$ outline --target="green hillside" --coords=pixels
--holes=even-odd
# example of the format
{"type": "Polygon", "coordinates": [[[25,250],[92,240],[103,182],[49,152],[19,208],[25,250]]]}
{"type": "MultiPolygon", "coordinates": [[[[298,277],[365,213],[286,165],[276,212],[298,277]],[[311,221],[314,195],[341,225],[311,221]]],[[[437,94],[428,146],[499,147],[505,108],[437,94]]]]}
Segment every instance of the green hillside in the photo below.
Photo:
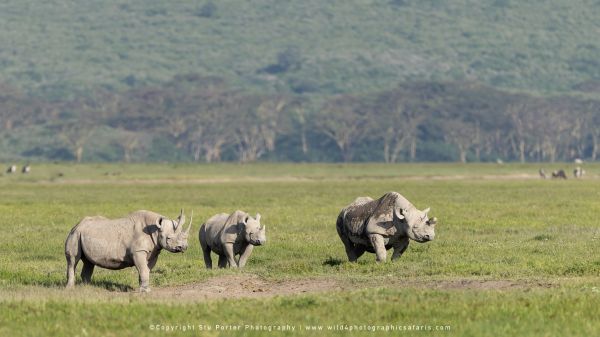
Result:
{"type": "Polygon", "coordinates": [[[0,81],[33,93],[63,98],[100,87],[121,90],[133,86],[161,83],[178,74],[195,73],[225,78],[233,85],[250,90],[322,94],[384,90],[406,81],[474,80],[496,87],[543,92],[567,92],[600,79],[600,42],[598,38],[600,2],[596,0],[551,0],[530,2],[510,0],[467,1],[415,0],[371,1],[367,0],[295,1],[258,0],[254,1],[228,0],[209,2],[140,0],[66,1],[7,0],[0,3],[0,81]]]}

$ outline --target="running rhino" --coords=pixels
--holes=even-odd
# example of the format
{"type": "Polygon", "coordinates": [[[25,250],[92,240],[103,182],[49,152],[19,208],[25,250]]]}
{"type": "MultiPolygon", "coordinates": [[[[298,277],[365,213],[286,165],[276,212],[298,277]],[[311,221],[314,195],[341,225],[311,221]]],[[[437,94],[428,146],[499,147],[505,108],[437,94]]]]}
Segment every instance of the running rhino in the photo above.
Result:
{"type": "Polygon", "coordinates": [[[385,262],[387,257],[387,250],[394,248],[392,260],[399,258],[407,248],[410,239],[423,243],[434,239],[436,218],[429,219],[427,215],[429,208],[420,211],[401,195],[395,192],[389,192],[377,200],[367,197],[359,197],[354,202],[342,209],[337,220],[337,231],[344,245],[349,261],[354,262],[367,251],[376,254],[377,262],[385,262]]]}
{"type": "Polygon", "coordinates": [[[219,256],[218,265],[221,269],[228,266],[235,267],[244,267],[252,252],[254,246],[259,246],[266,243],[265,226],[260,224],[260,214],[256,213],[256,218],[253,218],[243,211],[238,210],[230,215],[225,213],[218,214],[210,218],[201,227],[199,233],[199,238],[204,257],[206,268],[211,269],[212,267],[211,250],[219,256]],[[239,254],[239,262],[234,258],[239,254]]]}
{"type": "Polygon", "coordinates": [[[173,253],[184,252],[188,247],[187,239],[192,223],[191,217],[187,230],[183,230],[185,216],[182,209],[177,221],[171,220],[159,214],[149,211],[142,210],[131,213],[126,217],[118,219],[110,219],[100,216],[86,217],[77,224],[70,232],[65,243],[65,252],[67,264],[67,288],[73,287],[75,282],[75,269],[80,259],[84,262],[81,274],[83,283],[89,283],[95,266],[116,270],[134,266],[137,268],[139,274],[140,292],[149,292],[149,277],[150,271],[157,262],[158,256],[163,248],[173,253]]]}

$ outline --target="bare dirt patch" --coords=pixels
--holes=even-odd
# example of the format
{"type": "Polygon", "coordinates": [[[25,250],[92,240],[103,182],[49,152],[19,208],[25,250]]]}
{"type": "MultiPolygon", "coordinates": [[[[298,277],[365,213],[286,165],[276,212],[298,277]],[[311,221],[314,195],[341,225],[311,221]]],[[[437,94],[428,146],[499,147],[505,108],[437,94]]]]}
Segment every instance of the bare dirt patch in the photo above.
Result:
{"type": "Polygon", "coordinates": [[[360,285],[340,279],[330,278],[294,279],[276,281],[269,281],[255,275],[247,274],[240,275],[230,275],[212,278],[206,281],[187,285],[154,289],[149,297],[159,299],[167,298],[193,301],[202,300],[234,298],[265,298],[270,297],[318,293],[371,288],[378,288],[401,289],[405,288],[455,290],[510,290],[553,287],[557,285],[547,282],[516,280],[478,280],[468,279],[446,280],[403,280],[366,282],[360,285]]]}
{"type": "Polygon", "coordinates": [[[445,290],[450,289],[467,290],[465,289],[474,290],[503,290],[518,289],[543,288],[548,288],[556,286],[547,282],[535,282],[516,280],[476,280],[462,279],[460,280],[447,280],[435,282],[427,282],[429,287],[437,289],[443,289],[445,290]]]}
{"type": "Polygon", "coordinates": [[[255,298],[281,296],[308,293],[315,293],[342,290],[344,288],[340,282],[333,279],[309,279],[274,281],[269,281],[255,275],[246,274],[242,275],[231,275],[212,278],[204,282],[190,284],[182,286],[162,288],[153,290],[151,297],[156,298],[179,298],[185,300],[215,299],[226,298],[255,298]]]}

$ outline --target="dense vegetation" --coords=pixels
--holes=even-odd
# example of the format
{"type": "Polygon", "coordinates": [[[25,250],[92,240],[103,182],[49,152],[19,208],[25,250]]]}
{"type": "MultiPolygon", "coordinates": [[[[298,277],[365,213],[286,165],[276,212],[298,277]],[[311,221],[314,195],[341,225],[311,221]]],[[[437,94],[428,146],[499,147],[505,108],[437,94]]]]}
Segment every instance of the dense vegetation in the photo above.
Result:
{"type": "Polygon", "coordinates": [[[226,160],[246,162],[260,159],[292,161],[383,161],[387,162],[412,161],[488,161],[492,160],[549,161],[588,158],[595,160],[600,151],[600,101],[569,97],[540,98],[509,93],[467,82],[405,84],[390,90],[371,93],[338,95],[325,99],[318,104],[306,97],[280,94],[267,95],[233,90],[224,85],[221,79],[182,75],[159,87],[143,87],[119,93],[100,91],[91,96],[69,101],[53,102],[15,95],[2,97],[0,108],[3,118],[1,144],[5,158],[18,157],[42,159],[124,161],[199,161],[212,162],[226,160]]]}
{"type": "Polygon", "coordinates": [[[599,2],[556,0],[528,3],[509,0],[468,1],[406,0],[374,1],[311,1],[293,2],[232,0],[195,3],[184,1],[106,1],[101,3],[57,0],[43,3],[11,0],[0,5],[0,42],[0,160],[168,161],[267,160],[306,161],[393,161],[560,160],[597,157],[600,80],[600,43],[596,37],[599,2]]]}

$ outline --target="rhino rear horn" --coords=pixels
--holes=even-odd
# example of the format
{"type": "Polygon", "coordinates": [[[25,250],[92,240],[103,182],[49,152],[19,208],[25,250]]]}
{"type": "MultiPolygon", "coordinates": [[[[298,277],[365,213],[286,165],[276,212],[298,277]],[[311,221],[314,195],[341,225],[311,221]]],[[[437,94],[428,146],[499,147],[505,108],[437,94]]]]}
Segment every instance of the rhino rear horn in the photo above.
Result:
{"type": "Polygon", "coordinates": [[[190,216],[190,218],[189,225],[187,231],[186,229],[185,234],[188,234],[191,228],[193,219],[193,209],[190,216]]]}
{"type": "Polygon", "coordinates": [[[181,224],[182,226],[185,222],[185,217],[183,207],[180,211],[180,214],[177,219],[177,222],[174,229],[176,230],[181,227],[182,227],[181,224]]]}

